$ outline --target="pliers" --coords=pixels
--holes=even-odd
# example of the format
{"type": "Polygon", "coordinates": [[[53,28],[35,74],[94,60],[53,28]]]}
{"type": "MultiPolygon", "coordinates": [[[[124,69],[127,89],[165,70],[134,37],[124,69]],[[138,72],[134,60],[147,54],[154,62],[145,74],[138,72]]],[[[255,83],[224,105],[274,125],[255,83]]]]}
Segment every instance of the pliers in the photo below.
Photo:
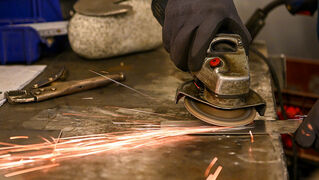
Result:
{"type": "Polygon", "coordinates": [[[122,73],[110,75],[102,76],[95,77],[87,79],[70,81],[57,81],[60,80],[64,80],[66,76],[66,69],[62,68],[59,72],[53,75],[48,78],[44,79],[33,85],[31,89],[25,90],[17,90],[5,92],[5,97],[7,98],[8,102],[12,104],[21,103],[38,102],[50,99],[83,91],[100,87],[116,82],[124,81],[126,76],[122,73]]]}

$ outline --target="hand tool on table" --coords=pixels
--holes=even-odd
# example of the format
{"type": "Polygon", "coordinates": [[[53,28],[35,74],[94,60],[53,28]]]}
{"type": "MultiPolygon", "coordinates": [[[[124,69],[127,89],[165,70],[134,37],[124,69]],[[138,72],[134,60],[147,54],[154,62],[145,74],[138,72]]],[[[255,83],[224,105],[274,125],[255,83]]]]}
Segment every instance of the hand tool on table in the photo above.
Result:
{"type": "Polygon", "coordinates": [[[194,80],[184,83],[177,89],[176,98],[176,104],[185,95],[184,104],[188,111],[197,118],[210,124],[222,126],[240,126],[249,124],[255,119],[256,111],[262,116],[264,115],[266,106],[265,102],[257,93],[250,89],[250,79],[248,59],[239,35],[229,34],[218,34],[212,41],[207,51],[207,55],[200,71],[190,73],[194,76],[194,80]]]}
{"type": "Polygon", "coordinates": [[[32,88],[28,90],[21,90],[11,91],[5,92],[5,96],[8,100],[8,102],[12,104],[19,103],[38,102],[42,101],[61,96],[67,95],[100,87],[105,86],[114,82],[114,81],[124,81],[125,77],[123,73],[115,74],[111,75],[107,75],[104,77],[100,76],[87,79],[70,81],[64,81],[57,82],[57,80],[63,80],[66,75],[66,71],[64,67],[56,74],[50,77],[40,81],[38,83],[34,84],[32,88]]]}

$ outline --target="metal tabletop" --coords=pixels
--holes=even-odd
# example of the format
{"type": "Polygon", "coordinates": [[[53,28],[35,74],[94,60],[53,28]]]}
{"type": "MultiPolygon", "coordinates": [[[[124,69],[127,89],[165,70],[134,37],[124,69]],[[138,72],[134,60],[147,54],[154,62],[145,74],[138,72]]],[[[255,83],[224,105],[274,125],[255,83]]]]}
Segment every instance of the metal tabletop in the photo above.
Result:
{"type": "MultiPolygon", "coordinates": [[[[37,63],[49,65],[46,70],[34,82],[42,78],[64,66],[68,69],[68,80],[82,79],[97,76],[89,70],[99,72],[103,71],[110,73],[125,72],[127,79],[125,84],[142,92],[152,97],[144,96],[117,84],[109,86],[37,103],[14,105],[6,104],[0,108],[0,128],[9,131],[32,130],[49,130],[58,131],[63,130],[63,137],[79,135],[124,131],[134,128],[141,128],[128,123],[135,120],[148,124],[158,123],[168,120],[196,120],[186,111],[182,103],[175,105],[174,100],[176,88],[183,82],[191,78],[188,74],[177,70],[170,60],[164,49],[161,49],[114,58],[94,61],[81,58],[70,50],[62,53],[57,56],[44,58],[37,63]]],[[[213,167],[213,171],[220,164],[223,168],[218,178],[222,180],[235,179],[287,179],[287,173],[282,146],[278,134],[256,135],[252,144],[250,136],[190,136],[179,141],[168,142],[158,146],[149,146],[127,151],[110,152],[64,161],[57,167],[44,171],[39,171],[13,177],[13,179],[205,179],[204,172],[214,157],[218,158],[217,164],[213,167]]],[[[270,76],[266,65],[257,57],[251,55],[250,59],[252,86],[267,102],[266,117],[256,117],[256,119],[275,120],[275,111],[270,76]]],[[[266,52],[263,45],[258,45],[260,49],[266,52]]],[[[7,179],[0,175],[0,179],[7,179]]]]}

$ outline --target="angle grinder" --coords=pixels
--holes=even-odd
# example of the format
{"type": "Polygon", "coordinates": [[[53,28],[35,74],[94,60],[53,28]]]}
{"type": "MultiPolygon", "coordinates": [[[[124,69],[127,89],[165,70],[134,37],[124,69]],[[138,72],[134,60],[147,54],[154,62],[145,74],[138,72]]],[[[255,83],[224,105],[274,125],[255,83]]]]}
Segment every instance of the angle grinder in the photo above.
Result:
{"type": "MultiPolygon", "coordinates": [[[[241,37],[235,34],[218,34],[212,41],[209,46],[206,56],[201,69],[197,72],[191,72],[194,78],[193,80],[184,83],[177,89],[176,96],[176,103],[178,103],[180,99],[184,97],[184,106],[192,115],[205,122],[213,125],[224,126],[241,126],[249,124],[254,120],[257,111],[262,116],[264,115],[266,107],[266,103],[257,93],[250,89],[250,79],[248,58],[245,51],[241,37]]],[[[165,18],[165,3],[161,3],[152,5],[153,14],[162,26],[165,18]]]]}
{"type": "Polygon", "coordinates": [[[265,102],[257,93],[250,89],[250,79],[248,58],[239,35],[231,34],[218,34],[212,41],[207,51],[207,56],[205,59],[201,69],[197,72],[191,72],[194,77],[194,80],[186,82],[179,87],[176,94],[176,102],[177,104],[182,97],[185,97],[184,104],[188,111],[197,118],[210,124],[222,126],[240,126],[250,124],[254,119],[256,115],[256,111],[263,116],[265,112],[266,104],[265,102]]]}

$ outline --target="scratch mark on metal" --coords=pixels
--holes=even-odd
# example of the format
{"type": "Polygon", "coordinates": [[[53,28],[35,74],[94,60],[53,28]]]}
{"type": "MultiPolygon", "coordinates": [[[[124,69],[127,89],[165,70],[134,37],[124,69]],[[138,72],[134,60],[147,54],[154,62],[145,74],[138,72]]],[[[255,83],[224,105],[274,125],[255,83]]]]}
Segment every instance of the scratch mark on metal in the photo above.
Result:
{"type": "Polygon", "coordinates": [[[92,70],[88,70],[91,72],[107,79],[110,80],[115,83],[131,90],[145,97],[147,97],[151,99],[157,99],[151,96],[141,92],[142,91],[139,91],[131,87],[129,87],[129,86],[119,82],[108,77],[104,75],[99,73],[92,70]]]}

